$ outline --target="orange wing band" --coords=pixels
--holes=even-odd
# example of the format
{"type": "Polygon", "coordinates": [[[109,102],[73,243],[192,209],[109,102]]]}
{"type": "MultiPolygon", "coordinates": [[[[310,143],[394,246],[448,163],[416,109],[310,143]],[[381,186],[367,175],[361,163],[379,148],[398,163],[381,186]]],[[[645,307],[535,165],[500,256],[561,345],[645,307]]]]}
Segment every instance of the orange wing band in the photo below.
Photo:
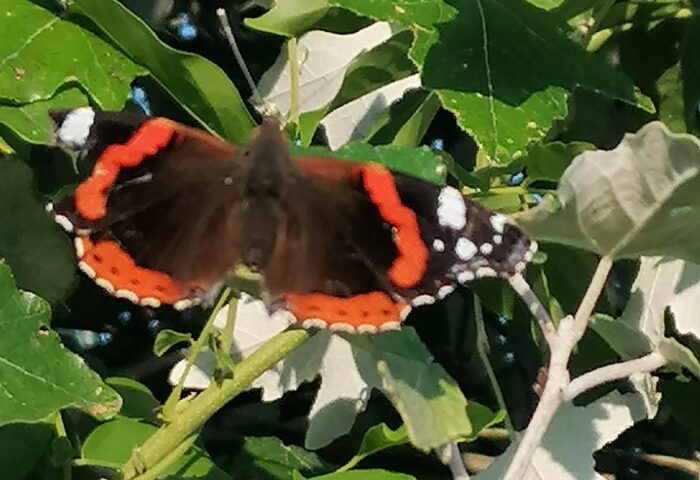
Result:
{"type": "Polygon", "coordinates": [[[190,298],[193,291],[197,290],[197,286],[179,283],[166,274],[161,272],[137,266],[133,260],[116,242],[108,240],[101,240],[94,243],[86,236],[77,236],[75,240],[76,253],[79,258],[79,267],[101,287],[116,297],[128,299],[134,303],[146,306],[158,307],[162,304],[170,304],[184,308],[199,301],[194,297],[190,298]]]}
{"type": "Polygon", "coordinates": [[[108,146],[99,157],[95,163],[90,177],[80,184],[74,193],[76,209],[80,216],[87,220],[94,221],[103,217],[106,213],[107,196],[105,191],[114,184],[121,169],[139,165],[144,158],[155,154],[167,145],[176,133],[176,124],[164,118],[154,118],[143,123],[132,137],[124,144],[116,144],[108,146]]]}
{"type": "Polygon", "coordinates": [[[409,288],[418,284],[426,271],[429,252],[421,237],[416,214],[410,209],[402,204],[391,172],[383,166],[376,164],[363,166],[361,172],[364,186],[372,202],[376,205],[382,218],[395,228],[394,241],[399,253],[389,271],[389,277],[393,284],[401,288],[409,288]]]}
{"type": "Polygon", "coordinates": [[[327,328],[332,331],[344,331],[350,333],[360,333],[369,334],[381,331],[396,330],[400,327],[400,323],[407,312],[407,304],[403,302],[394,302],[385,292],[372,292],[348,297],[336,297],[320,293],[300,294],[285,294],[286,309],[295,316],[297,322],[307,327],[327,328]]]}

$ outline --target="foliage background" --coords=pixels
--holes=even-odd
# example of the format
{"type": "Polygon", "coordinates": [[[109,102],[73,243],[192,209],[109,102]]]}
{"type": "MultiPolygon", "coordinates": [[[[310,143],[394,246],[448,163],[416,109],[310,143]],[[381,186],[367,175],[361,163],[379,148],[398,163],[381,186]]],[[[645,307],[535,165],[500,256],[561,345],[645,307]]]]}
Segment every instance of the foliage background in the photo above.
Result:
{"type": "MultiPolygon", "coordinates": [[[[331,65],[325,75],[300,76],[299,143],[323,145],[326,139],[318,127],[322,117],[327,139],[353,129],[356,139],[374,145],[393,145],[386,150],[354,145],[341,155],[369,159],[368,155],[432,180],[459,183],[479,202],[508,214],[527,209],[555,190],[565,167],[583,150],[615,148],[624,134],[658,118],[673,132],[699,133],[700,31],[694,1],[652,0],[431,0],[427,1],[279,0],[275,6],[237,2],[224,4],[252,74],[267,97],[283,103],[289,82],[278,82],[277,56],[286,52],[285,39],[317,29],[347,35],[384,20],[399,26],[384,38],[349,41],[335,55],[348,54],[338,65],[321,57],[318,65],[331,65]],[[407,91],[395,85],[418,74],[424,89],[407,91]],[[413,149],[422,145],[442,146],[442,151],[413,149]],[[352,102],[374,92],[367,102],[352,102]],[[331,115],[346,106],[339,120],[331,115]]],[[[234,143],[245,143],[259,115],[245,105],[250,92],[222,37],[212,2],[84,0],[69,1],[4,0],[0,13],[0,169],[0,326],[0,387],[23,397],[0,396],[0,470],[16,478],[99,478],[98,458],[106,468],[122,460],[155,429],[154,410],[170,393],[166,374],[181,355],[176,351],[159,358],[151,352],[156,332],[172,329],[197,335],[207,312],[146,311],[111,298],[76,272],[71,242],[46,215],[43,204],[66,193],[80,180],[80,164],[52,145],[47,109],[90,104],[103,109],[139,109],[137,87],[146,91],[152,112],[207,129],[234,143]],[[125,403],[115,421],[97,422],[117,412],[117,391],[125,403]],[[58,343],[82,354],[90,370],[58,343]]],[[[469,412],[475,435],[505,407],[515,428],[524,428],[538,399],[532,387],[546,358],[528,313],[505,283],[485,280],[411,316],[408,323],[468,399],[489,408],[469,412]],[[483,357],[488,357],[503,392],[504,404],[497,402],[483,357]],[[482,305],[486,338],[479,333],[475,292],[482,305]]],[[[316,380],[272,403],[261,403],[257,390],[239,395],[208,422],[194,448],[178,458],[175,478],[291,478],[293,468],[310,477],[333,471],[357,454],[368,428],[384,423],[398,429],[402,421],[386,397],[376,392],[350,432],[317,452],[303,450],[309,410],[319,386],[316,380]]],[[[596,455],[597,468],[619,478],[687,478],[681,459],[692,460],[698,448],[698,410],[689,399],[698,398],[698,379],[681,368],[661,373],[657,389],[663,396],[656,418],[636,425],[596,455]],[[671,469],[645,458],[644,453],[667,454],[679,461],[671,469]]],[[[560,245],[555,239],[528,271],[528,279],[555,317],[574,311],[596,265],[596,254],[560,245]]],[[[360,478],[445,478],[450,472],[435,458],[385,434],[378,445],[402,444],[364,459],[360,478]]],[[[635,259],[617,262],[596,312],[614,317],[622,315],[639,265],[635,259]]],[[[621,358],[600,330],[590,330],[572,360],[571,373],[583,372],[621,358]]],[[[463,449],[493,458],[508,444],[503,430],[490,428],[463,449]]],[[[581,404],[630,385],[621,382],[586,394],[581,404]]],[[[300,39],[299,46],[317,53],[324,44],[300,39]]],[[[683,344],[697,352],[696,338],[684,337],[683,344]]],[[[484,458],[468,454],[471,463],[484,458]]]]}

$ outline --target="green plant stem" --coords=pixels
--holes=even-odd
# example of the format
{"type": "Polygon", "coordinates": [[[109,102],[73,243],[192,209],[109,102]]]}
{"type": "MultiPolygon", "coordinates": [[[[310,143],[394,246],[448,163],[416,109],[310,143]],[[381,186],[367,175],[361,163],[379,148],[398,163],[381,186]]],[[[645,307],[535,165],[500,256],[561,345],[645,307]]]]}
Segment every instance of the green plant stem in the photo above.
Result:
{"type": "Polygon", "coordinates": [[[298,125],[299,121],[299,70],[297,46],[296,38],[292,37],[288,41],[287,45],[290,70],[290,112],[289,119],[294,125],[298,125]]]}
{"type": "Polygon", "coordinates": [[[198,338],[190,348],[187,358],[185,367],[181,376],[177,384],[173,389],[166,401],[162,410],[162,418],[165,423],[171,422],[176,416],[176,409],[177,405],[180,400],[185,380],[192,366],[210,334],[214,320],[225,302],[230,295],[230,290],[227,286],[221,294],[217,303],[210,315],[198,338]]]}
{"type": "MultiPolygon", "coordinates": [[[[54,425],[56,432],[56,436],[59,438],[66,438],[68,441],[67,433],[63,419],[60,411],[55,413],[55,418],[54,425]]],[[[72,474],[71,466],[69,463],[65,463],[62,467],[63,471],[63,480],[71,480],[72,474]]]]}
{"type": "Polygon", "coordinates": [[[238,298],[233,297],[229,300],[228,305],[227,318],[225,326],[222,332],[221,348],[225,352],[230,352],[233,342],[233,332],[234,332],[236,316],[238,304],[238,298]]]}
{"type": "Polygon", "coordinates": [[[484,323],[482,307],[479,297],[474,293],[473,297],[474,301],[474,308],[477,332],[477,337],[476,341],[477,351],[488,376],[491,386],[500,408],[505,412],[504,423],[512,441],[515,437],[515,431],[505,400],[503,393],[490,361],[488,339],[484,323]]]}
{"type": "Polygon", "coordinates": [[[164,474],[171,465],[193,445],[198,435],[193,434],[178,445],[170,452],[158,463],[144,473],[135,478],[134,480],[153,480],[164,474]]]}
{"type": "Polygon", "coordinates": [[[84,466],[89,467],[95,467],[111,469],[117,471],[121,466],[120,464],[113,462],[96,460],[92,459],[88,459],[79,458],[71,461],[72,465],[82,467],[84,466]]]}
{"type": "Polygon", "coordinates": [[[169,424],[163,426],[150,437],[141,447],[136,449],[120,471],[124,480],[132,480],[157,465],[185,440],[195,434],[208,419],[225,404],[250,385],[252,381],[312,336],[307,330],[293,329],[281,333],[264,344],[250,356],[235,366],[232,379],[224,379],[221,383],[211,382],[210,386],[190,401],[169,424]]]}

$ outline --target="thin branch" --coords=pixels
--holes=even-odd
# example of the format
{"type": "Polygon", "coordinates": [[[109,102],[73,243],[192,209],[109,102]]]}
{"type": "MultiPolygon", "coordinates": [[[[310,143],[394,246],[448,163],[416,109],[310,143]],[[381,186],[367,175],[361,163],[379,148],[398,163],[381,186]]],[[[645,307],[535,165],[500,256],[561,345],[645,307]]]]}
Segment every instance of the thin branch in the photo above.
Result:
{"type": "Polygon", "coordinates": [[[490,361],[488,339],[485,328],[481,303],[475,292],[473,296],[474,302],[475,322],[477,330],[477,336],[476,341],[477,351],[487,374],[490,383],[499,405],[499,408],[505,412],[505,425],[512,441],[515,437],[515,431],[505,400],[503,393],[490,361]]]}
{"type": "Polygon", "coordinates": [[[564,392],[570,385],[568,363],[574,348],[585,332],[588,320],[604,287],[609,272],[612,266],[612,258],[604,256],[600,260],[589,286],[574,317],[569,316],[562,319],[554,332],[548,331],[554,327],[542,305],[522,277],[510,280],[513,287],[529,305],[530,309],[539,321],[550,347],[550,356],[548,375],[540,401],[507,469],[502,480],[520,480],[524,478],[530,466],[533,455],[540,444],[553,418],[564,399],[564,392]]]}
{"type": "Polygon", "coordinates": [[[452,476],[453,480],[469,480],[470,476],[466,469],[465,465],[463,461],[461,453],[458,446],[456,442],[451,442],[449,446],[451,450],[450,455],[450,460],[448,465],[450,469],[452,476]]]}
{"type": "Polygon", "coordinates": [[[585,294],[579,306],[574,318],[574,326],[582,337],[589,319],[594,309],[598,299],[604,287],[613,262],[612,258],[603,255],[600,260],[585,294]]]}
{"type": "Polygon", "coordinates": [[[668,363],[667,359],[662,355],[657,352],[653,352],[640,358],[613,364],[598,368],[582,375],[571,381],[563,393],[564,400],[572,400],[580,394],[593,388],[615,380],[626,378],[636,373],[648,373],[662,367],[668,363]]]}
{"type": "Polygon", "coordinates": [[[551,349],[553,344],[556,340],[556,328],[547,311],[539,299],[532,290],[527,282],[521,274],[517,274],[509,278],[509,282],[514,290],[522,299],[538,322],[544,336],[551,349]]]}

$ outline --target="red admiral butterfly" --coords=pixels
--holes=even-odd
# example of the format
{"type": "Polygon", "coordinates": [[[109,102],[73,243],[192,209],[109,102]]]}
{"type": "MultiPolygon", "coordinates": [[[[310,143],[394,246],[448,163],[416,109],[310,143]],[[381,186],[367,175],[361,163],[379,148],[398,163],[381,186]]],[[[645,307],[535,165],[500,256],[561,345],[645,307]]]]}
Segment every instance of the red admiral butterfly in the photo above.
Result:
{"type": "Polygon", "coordinates": [[[360,163],[317,157],[290,158],[287,142],[276,119],[266,118],[246,147],[236,147],[206,133],[163,118],[146,118],[138,114],[101,112],[87,107],[51,112],[58,144],[83,152],[91,164],[91,175],[69,196],[50,208],[58,224],[73,234],[80,269],[111,294],[151,308],[169,303],[179,310],[198,303],[239,261],[262,274],[270,308],[290,312],[301,325],[357,333],[372,333],[398,328],[412,306],[432,303],[452,292],[454,285],[485,277],[510,277],[523,269],[537,247],[508,218],[475,204],[453,187],[436,185],[371,163],[360,163]]]}

